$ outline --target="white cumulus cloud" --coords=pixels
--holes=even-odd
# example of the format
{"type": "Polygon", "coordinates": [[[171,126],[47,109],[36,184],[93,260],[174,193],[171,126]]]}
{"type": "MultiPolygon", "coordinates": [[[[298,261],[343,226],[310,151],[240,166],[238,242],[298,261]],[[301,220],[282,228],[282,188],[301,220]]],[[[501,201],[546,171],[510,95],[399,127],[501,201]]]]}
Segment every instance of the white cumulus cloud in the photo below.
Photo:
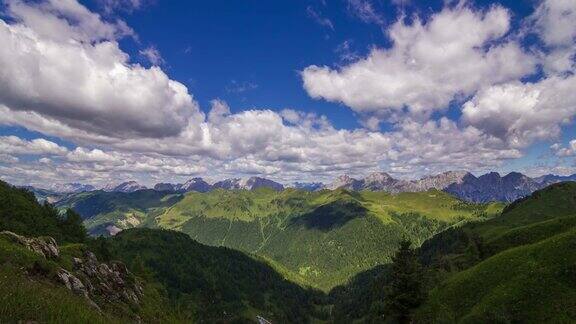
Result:
{"type": "Polygon", "coordinates": [[[54,0],[38,2],[25,2],[10,0],[7,13],[17,21],[9,23],[0,19],[0,103],[12,111],[34,112],[38,116],[59,122],[70,127],[108,136],[124,138],[133,137],[160,137],[177,135],[189,124],[191,119],[200,114],[196,103],[183,84],[172,80],[158,67],[146,68],[129,62],[129,56],[119,48],[116,38],[126,34],[124,24],[104,22],[99,15],[91,12],[74,0],[54,0]]]}
{"type": "Polygon", "coordinates": [[[309,66],[301,72],[305,90],[314,98],[343,103],[358,112],[387,116],[407,110],[414,115],[426,115],[435,110],[443,110],[457,96],[474,94],[479,88],[496,83],[514,80],[533,71],[535,63],[532,57],[524,53],[517,42],[503,38],[510,29],[510,13],[505,9],[496,5],[483,12],[475,10],[465,7],[446,8],[425,22],[416,17],[412,24],[406,24],[402,18],[390,27],[388,34],[393,43],[392,48],[376,48],[365,58],[338,69],[334,69],[324,66],[309,66]]]}
{"type": "Polygon", "coordinates": [[[558,76],[547,78],[535,83],[524,83],[516,82],[492,86],[481,91],[471,100],[464,105],[462,118],[467,123],[490,134],[508,141],[513,146],[519,147],[531,144],[534,140],[554,138],[560,134],[562,125],[566,125],[571,122],[576,114],[576,75],[566,77],[558,76]]]}
{"type": "Polygon", "coordinates": [[[43,154],[48,155],[62,155],[69,151],[68,149],[53,142],[42,138],[38,138],[31,140],[22,139],[16,136],[0,136],[0,153],[5,154],[30,155],[39,155],[43,154]]]}

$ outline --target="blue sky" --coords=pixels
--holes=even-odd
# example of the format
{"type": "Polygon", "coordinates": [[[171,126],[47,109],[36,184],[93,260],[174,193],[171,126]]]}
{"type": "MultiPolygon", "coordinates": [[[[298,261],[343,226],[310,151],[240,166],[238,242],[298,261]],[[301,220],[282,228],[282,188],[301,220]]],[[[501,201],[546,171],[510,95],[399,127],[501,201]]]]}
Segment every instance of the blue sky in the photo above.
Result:
{"type": "MultiPolygon", "coordinates": [[[[310,98],[303,88],[299,72],[311,64],[335,66],[347,63],[341,59],[343,54],[339,49],[345,41],[350,43],[350,51],[361,57],[366,56],[372,46],[390,47],[390,41],[385,33],[385,28],[396,20],[401,12],[408,16],[418,14],[424,18],[442,9],[444,1],[405,1],[402,6],[389,0],[371,2],[377,15],[382,19],[382,23],[368,23],[357,17],[346,1],[234,1],[190,1],[155,1],[129,13],[121,11],[117,13],[138,33],[139,43],[130,38],[123,41],[123,48],[132,54],[134,60],[149,64],[145,57],[138,54],[142,47],[153,46],[158,49],[166,62],[163,67],[171,77],[187,85],[200,103],[202,109],[207,110],[212,99],[219,98],[226,100],[234,111],[264,107],[274,109],[292,108],[305,111],[312,111],[328,116],[334,125],[340,128],[354,129],[360,126],[352,112],[344,106],[310,98]],[[318,18],[329,19],[333,27],[325,26],[318,22],[318,18]]],[[[534,11],[533,0],[496,2],[486,1],[473,2],[475,7],[484,8],[500,3],[513,11],[515,24],[534,11]]],[[[96,10],[101,9],[101,2],[86,3],[96,10]]]]}
{"type": "Polygon", "coordinates": [[[353,0],[259,1],[65,0],[22,1],[3,0],[1,40],[11,45],[0,51],[0,67],[7,71],[0,81],[0,176],[11,182],[40,184],[79,181],[100,185],[132,179],[148,184],[160,181],[182,181],[195,175],[215,179],[236,176],[261,175],[281,181],[326,181],[341,173],[362,176],[373,171],[384,171],[406,179],[454,169],[465,169],[476,173],[522,171],[532,175],[575,172],[576,134],[572,121],[576,111],[574,71],[576,5],[566,0],[476,1],[353,0]]]}

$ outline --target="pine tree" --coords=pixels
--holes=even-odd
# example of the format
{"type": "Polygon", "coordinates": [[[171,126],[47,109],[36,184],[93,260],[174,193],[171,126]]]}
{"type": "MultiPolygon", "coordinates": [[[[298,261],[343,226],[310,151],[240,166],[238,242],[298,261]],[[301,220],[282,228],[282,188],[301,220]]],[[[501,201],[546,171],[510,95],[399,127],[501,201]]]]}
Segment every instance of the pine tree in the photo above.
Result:
{"type": "Polygon", "coordinates": [[[110,245],[109,240],[101,236],[100,236],[93,241],[92,242],[92,248],[97,255],[99,260],[103,261],[104,262],[110,262],[113,258],[112,254],[110,250],[110,245]]]}
{"type": "MultiPolygon", "coordinates": [[[[72,210],[68,208],[65,213],[64,218],[60,220],[59,225],[62,233],[62,237],[63,241],[68,242],[86,242],[88,236],[85,228],[83,225],[81,216],[72,210]]],[[[58,213],[53,207],[49,207],[54,209],[54,213],[58,213]]]]}
{"type": "Polygon", "coordinates": [[[393,322],[402,323],[411,323],[411,313],[423,302],[425,296],[423,282],[423,271],[415,250],[411,248],[412,243],[408,240],[403,240],[400,244],[399,249],[393,258],[393,262],[390,280],[385,292],[384,309],[385,317],[393,322]]]}

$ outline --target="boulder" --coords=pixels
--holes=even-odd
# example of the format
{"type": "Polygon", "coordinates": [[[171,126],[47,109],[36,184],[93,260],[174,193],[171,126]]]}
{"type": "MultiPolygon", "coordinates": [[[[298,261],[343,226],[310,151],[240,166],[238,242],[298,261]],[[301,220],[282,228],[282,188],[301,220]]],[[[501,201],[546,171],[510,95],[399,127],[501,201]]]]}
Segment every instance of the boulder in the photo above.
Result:
{"type": "Polygon", "coordinates": [[[83,284],[81,280],[67,270],[61,268],[57,272],[57,276],[60,281],[70,290],[75,294],[88,298],[88,292],[85,285],[83,284]]]}

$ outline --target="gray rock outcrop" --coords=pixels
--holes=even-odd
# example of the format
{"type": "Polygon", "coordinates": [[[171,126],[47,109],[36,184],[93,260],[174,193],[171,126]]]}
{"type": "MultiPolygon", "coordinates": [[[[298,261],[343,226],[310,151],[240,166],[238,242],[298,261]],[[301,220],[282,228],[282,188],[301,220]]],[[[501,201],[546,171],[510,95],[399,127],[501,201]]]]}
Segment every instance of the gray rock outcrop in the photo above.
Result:
{"type": "MultiPolygon", "coordinates": [[[[54,279],[75,294],[86,298],[89,304],[100,311],[100,307],[93,301],[97,300],[101,303],[114,303],[121,302],[135,306],[139,305],[143,295],[143,287],[122,262],[114,261],[107,263],[99,262],[95,254],[89,251],[85,251],[82,257],[73,257],[72,262],[72,269],[57,268],[54,275],[54,279]]],[[[12,242],[19,244],[49,260],[59,261],[61,257],[59,248],[55,240],[50,237],[29,238],[4,230],[0,235],[9,238],[12,242]]],[[[49,276],[48,272],[38,271],[34,274],[49,276]]]]}
{"type": "Polygon", "coordinates": [[[48,237],[28,238],[9,231],[2,231],[1,234],[9,238],[14,242],[24,246],[30,250],[39,254],[40,254],[47,259],[58,259],[60,255],[60,251],[56,242],[52,237],[48,237]]]}

